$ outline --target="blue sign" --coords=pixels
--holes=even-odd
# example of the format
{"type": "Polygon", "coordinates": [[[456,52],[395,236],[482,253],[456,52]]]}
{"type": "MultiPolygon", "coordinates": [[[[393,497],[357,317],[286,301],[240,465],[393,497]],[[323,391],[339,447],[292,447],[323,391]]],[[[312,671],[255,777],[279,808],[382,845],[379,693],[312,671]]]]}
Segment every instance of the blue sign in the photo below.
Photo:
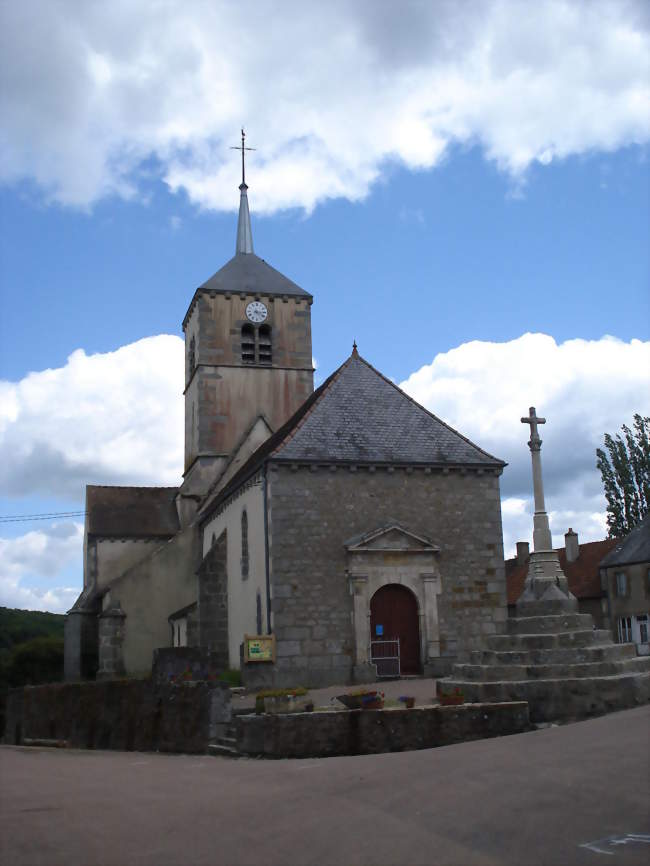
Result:
{"type": "Polygon", "coordinates": [[[376,624],[376,635],[379,636],[383,636],[384,632],[384,626],[380,624],[376,624]]]}

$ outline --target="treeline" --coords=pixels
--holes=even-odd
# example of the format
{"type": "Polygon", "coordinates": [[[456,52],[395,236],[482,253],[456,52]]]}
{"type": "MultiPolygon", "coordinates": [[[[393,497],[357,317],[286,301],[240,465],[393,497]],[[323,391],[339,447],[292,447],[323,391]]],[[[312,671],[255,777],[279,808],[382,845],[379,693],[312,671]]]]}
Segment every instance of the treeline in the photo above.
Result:
{"type": "Polygon", "coordinates": [[[64,615],[0,607],[0,692],[5,693],[8,687],[56,681],[63,678],[63,651],[64,615]]]}

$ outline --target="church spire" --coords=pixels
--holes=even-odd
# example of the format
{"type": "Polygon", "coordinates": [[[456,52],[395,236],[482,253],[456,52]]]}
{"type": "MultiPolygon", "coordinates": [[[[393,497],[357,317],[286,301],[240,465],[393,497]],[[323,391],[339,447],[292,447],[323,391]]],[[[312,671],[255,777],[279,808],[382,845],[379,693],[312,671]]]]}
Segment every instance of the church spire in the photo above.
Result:
{"type": "Polygon", "coordinates": [[[236,254],[249,254],[253,253],[252,231],[251,226],[247,195],[247,186],[245,180],[245,151],[255,150],[245,146],[245,133],[242,127],[241,134],[241,146],[230,148],[236,149],[241,151],[242,164],[242,182],[239,187],[240,191],[240,203],[236,244],[236,254]]]}

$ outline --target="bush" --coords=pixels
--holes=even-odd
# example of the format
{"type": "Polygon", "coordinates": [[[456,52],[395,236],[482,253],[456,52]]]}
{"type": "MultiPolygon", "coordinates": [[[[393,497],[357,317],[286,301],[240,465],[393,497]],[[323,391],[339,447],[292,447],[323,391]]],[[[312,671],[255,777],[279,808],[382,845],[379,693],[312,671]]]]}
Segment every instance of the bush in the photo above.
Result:
{"type": "Polygon", "coordinates": [[[60,681],[63,677],[64,663],[64,642],[62,637],[37,637],[18,645],[13,649],[5,669],[6,682],[11,687],[60,681]]]}

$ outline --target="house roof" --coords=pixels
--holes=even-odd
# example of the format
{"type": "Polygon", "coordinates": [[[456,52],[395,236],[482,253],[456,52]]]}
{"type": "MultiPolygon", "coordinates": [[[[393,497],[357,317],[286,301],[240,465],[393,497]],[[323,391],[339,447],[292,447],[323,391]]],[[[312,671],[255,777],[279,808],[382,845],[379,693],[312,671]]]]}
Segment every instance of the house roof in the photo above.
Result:
{"type": "Polygon", "coordinates": [[[89,485],[86,489],[86,525],[88,534],[109,537],[154,537],[169,537],[175,534],[180,528],[175,502],[175,497],[178,491],[177,487],[126,487],[89,485]]]}
{"type": "Polygon", "coordinates": [[[210,501],[206,500],[202,511],[204,515],[236,489],[267,460],[278,462],[332,462],[382,465],[463,466],[502,469],[506,464],[481,449],[420,405],[358,355],[355,349],[350,357],[311,395],[288,421],[254,452],[228,485],[210,501]]]}
{"type": "Polygon", "coordinates": [[[198,288],[223,293],[235,293],[244,292],[249,294],[297,296],[303,298],[311,298],[312,296],[288,278],[271,266],[263,259],[252,253],[238,253],[198,288]]]}
{"type": "Polygon", "coordinates": [[[650,511],[643,519],[640,524],[623,539],[618,541],[614,549],[607,554],[600,564],[602,568],[627,565],[638,563],[650,562],[650,511]]]}
{"type": "MultiPolygon", "coordinates": [[[[603,593],[601,586],[599,567],[602,559],[616,544],[616,540],[612,539],[579,544],[579,558],[573,562],[567,562],[565,548],[556,549],[562,570],[567,578],[570,590],[579,599],[602,597],[603,593]]],[[[523,590],[525,580],[528,570],[528,561],[520,565],[517,564],[517,558],[506,560],[505,565],[508,604],[515,604],[523,590]]]]}

